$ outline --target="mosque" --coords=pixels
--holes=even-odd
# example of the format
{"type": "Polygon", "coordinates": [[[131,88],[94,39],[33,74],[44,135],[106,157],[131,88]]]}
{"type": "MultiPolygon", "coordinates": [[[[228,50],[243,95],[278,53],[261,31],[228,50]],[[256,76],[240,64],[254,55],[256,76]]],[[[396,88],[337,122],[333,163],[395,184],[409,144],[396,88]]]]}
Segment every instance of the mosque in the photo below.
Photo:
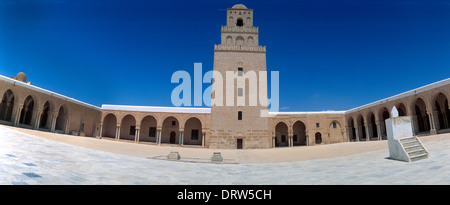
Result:
{"type": "MultiPolygon", "coordinates": [[[[261,110],[268,110],[266,105],[251,106],[238,104],[234,106],[219,106],[213,105],[209,108],[104,105],[98,107],[33,85],[27,81],[27,76],[22,72],[13,77],[0,76],[0,94],[2,98],[0,106],[0,124],[71,135],[95,137],[106,139],[125,140],[156,145],[166,144],[223,149],[252,149],[282,147],[306,146],[359,141],[386,140],[385,120],[389,118],[392,108],[396,107],[400,116],[411,116],[414,135],[418,136],[450,132],[450,78],[352,109],[343,111],[303,112],[269,112],[267,117],[261,116],[261,110]]],[[[221,44],[214,46],[214,71],[223,75],[229,70],[240,74],[250,71],[266,71],[266,47],[259,44],[258,37],[258,27],[253,26],[253,11],[240,3],[227,10],[226,25],[221,28],[221,44]]],[[[244,83],[237,82],[234,87],[234,97],[247,99],[243,93],[249,93],[249,86],[244,83]]],[[[258,78],[260,87],[267,87],[267,79],[258,78]]]]}

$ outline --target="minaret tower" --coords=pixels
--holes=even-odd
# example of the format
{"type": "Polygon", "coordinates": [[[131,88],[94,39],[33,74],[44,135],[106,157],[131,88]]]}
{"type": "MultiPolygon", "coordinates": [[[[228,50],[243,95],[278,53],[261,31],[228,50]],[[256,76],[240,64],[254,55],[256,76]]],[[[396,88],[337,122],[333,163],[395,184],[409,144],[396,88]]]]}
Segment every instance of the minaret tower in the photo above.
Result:
{"type": "Polygon", "coordinates": [[[271,140],[268,130],[268,118],[262,115],[262,111],[267,111],[268,105],[261,102],[267,99],[267,79],[266,75],[260,75],[260,71],[266,71],[266,48],[259,45],[258,38],[258,28],[253,26],[253,10],[241,4],[237,4],[227,10],[227,22],[226,26],[222,26],[221,35],[221,44],[214,46],[214,68],[213,99],[213,103],[211,107],[211,121],[210,134],[207,141],[210,148],[224,148],[237,149],[260,148],[267,148],[271,147],[271,140]],[[216,91],[221,87],[222,93],[216,91]],[[230,82],[230,76],[234,77],[230,82]],[[261,90],[266,91],[261,94],[261,90]]]}

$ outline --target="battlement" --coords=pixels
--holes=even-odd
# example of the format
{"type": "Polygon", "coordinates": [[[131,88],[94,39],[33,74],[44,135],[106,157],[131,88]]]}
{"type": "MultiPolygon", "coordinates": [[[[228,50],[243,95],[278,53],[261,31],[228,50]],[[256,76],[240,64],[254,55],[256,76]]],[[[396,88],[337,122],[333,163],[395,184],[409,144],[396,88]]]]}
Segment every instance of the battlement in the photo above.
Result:
{"type": "Polygon", "coordinates": [[[221,31],[224,32],[239,32],[254,33],[258,33],[258,27],[247,27],[231,26],[222,26],[222,27],[221,31]]]}
{"type": "Polygon", "coordinates": [[[214,47],[214,51],[234,51],[253,52],[261,52],[265,53],[266,51],[266,46],[253,46],[235,45],[226,45],[218,44],[220,45],[215,44],[214,47]]]}

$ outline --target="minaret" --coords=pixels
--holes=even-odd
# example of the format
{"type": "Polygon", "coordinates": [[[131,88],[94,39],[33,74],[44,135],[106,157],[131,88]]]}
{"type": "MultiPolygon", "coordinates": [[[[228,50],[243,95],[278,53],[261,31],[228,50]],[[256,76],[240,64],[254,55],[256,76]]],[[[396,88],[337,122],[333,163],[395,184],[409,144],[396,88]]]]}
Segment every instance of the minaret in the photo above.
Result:
{"type": "Polygon", "coordinates": [[[261,102],[267,100],[267,79],[266,75],[260,75],[260,71],[266,71],[266,54],[265,47],[259,46],[258,37],[258,28],[253,26],[253,10],[241,4],[237,4],[227,10],[227,22],[226,26],[222,26],[221,35],[221,44],[214,46],[214,64],[213,103],[211,107],[211,120],[210,135],[207,141],[210,148],[224,148],[237,149],[260,148],[267,148],[271,147],[271,140],[268,130],[268,117],[262,116],[261,111],[267,111],[268,106],[261,102]],[[260,96],[260,91],[262,87],[265,92],[260,96]],[[223,88],[221,92],[217,92],[217,88],[223,88]],[[234,77],[230,81],[230,76],[234,77]],[[219,97],[221,93],[223,98],[219,97]]]}

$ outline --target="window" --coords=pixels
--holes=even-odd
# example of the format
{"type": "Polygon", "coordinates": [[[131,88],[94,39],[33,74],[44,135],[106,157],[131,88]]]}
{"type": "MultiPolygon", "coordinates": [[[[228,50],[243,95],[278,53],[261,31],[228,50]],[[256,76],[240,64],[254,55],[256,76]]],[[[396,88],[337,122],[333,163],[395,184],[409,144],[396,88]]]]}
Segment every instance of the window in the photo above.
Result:
{"type": "Polygon", "coordinates": [[[238,96],[241,96],[239,97],[243,96],[243,88],[238,88],[238,96]]]}
{"type": "Polygon", "coordinates": [[[243,68],[239,67],[238,68],[238,76],[243,76],[243,68]]]}
{"type": "Polygon", "coordinates": [[[242,111],[238,111],[238,120],[242,120],[242,111]]]}
{"type": "Polygon", "coordinates": [[[130,135],[135,135],[136,129],[136,127],[134,126],[130,126],[130,135]]]}
{"type": "Polygon", "coordinates": [[[149,137],[156,137],[156,127],[150,127],[149,130],[149,137]]]}
{"type": "Polygon", "coordinates": [[[282,143],[286,142],[286,136],[285,135],[281,135],[281,142],[284,142],[282,143]]]}
{"type": "Polygon", "coordinates": [[[176,121],[172,121],[172,126],[176,126],[176,121]]]}
{"type": "Polygon", "coordinates": [[[241,18],[237,19],[237,23],[236,26],[242,27],[243,25],[243,20],[244,19],[241,18]]]}
{"type": "Polygon", "coordinates": [[[319,128],[320,126],[320,124],[318,123],[316,123],[316,128],[319,128]]]}
{"type": "Polygon", "coordinates": [[[192,129],[191,132],[191,140],[198,140],[199,130],[197,129],[192,129]]]}
{"type": "Polygon", "coordinates": [[[336,122],[333,122],[333,128],[336,128],[336,122]]]}

